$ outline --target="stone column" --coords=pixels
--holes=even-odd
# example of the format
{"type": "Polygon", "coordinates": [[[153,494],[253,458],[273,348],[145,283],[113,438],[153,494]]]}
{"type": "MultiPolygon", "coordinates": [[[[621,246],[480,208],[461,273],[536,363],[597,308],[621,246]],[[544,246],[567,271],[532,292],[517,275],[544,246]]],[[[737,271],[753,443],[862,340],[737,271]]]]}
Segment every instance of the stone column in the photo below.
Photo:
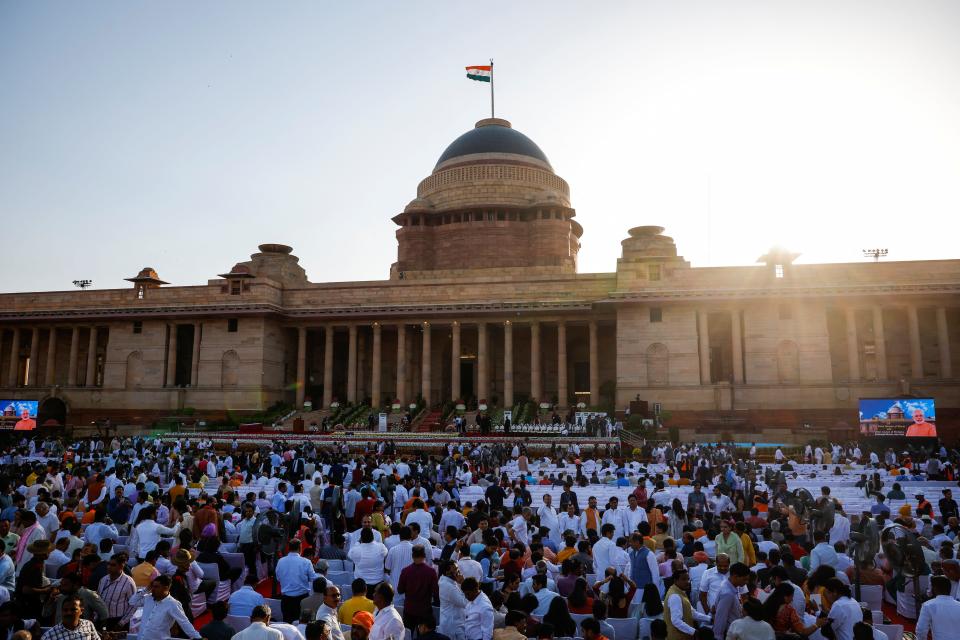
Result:
{"type": "Polygon", "coordinates": [[[79,349],[79,333],[80,329],[77,325],[72,328],[69,358],[67,384],[68,387],[74,387],[77,383],[77,373],[79,349]]]}
{"type": "Polygon", "coordinates": [[[375,409],[379,408],[382,404],[381,375],[381,358],[382,338],[381,333],[382,329],[379,322],[374,322],[372,329],[373,333],[372,350],[371,392],[371,406],[375,409]]]}
{"type": "Polygon", "coordinates": [[[939,306],[936,310],[936,316],[938,335],[938,341],[940,364],[940,372],[941,378],[947,379],[952,377],[951,351],[950,347],[946,308],[939,306]]]}
{"type": "Polygon", "coordinates": [[[350,325],[348,329],[348,359],[347,382],[347,402],[351,403],[355,403],[357,399],[357,329],[356,325],[350,325]]]}
{"type": "Polygon", "coordinates": [[[431,349],[431,326],[429,322],[422,322],[422,341],[421,345],[422,349],[421,358],[421,394],[428,409],[431,405],[431,384],[432,372],[431,349]]]}
{"type": "Polygon", "coordinates": [[[34,327],[32,331],[28,373],[27,386],[33,387],[37,385],[38,376],[39,342],[39,328],[34,327]]]}
{"type": "Polygon", "coordinates": [[[562,407],[566,407],[569,401],[567,361],[567,348],[566,329],[565,322],[561,320],[557,326],[557,351],[558,373],[558,404],[562,407]]]}
{"type": "Polygon", "coordinates": [[[530,352],[531,362],[531,395],[537,404],[543,401],[541,358],[540,325],[538,322],[531,322],[531,348],[530,352]]]}
{"type": "Polygon", "coordinates": [[[461,338],[460,325],[458,321],[453,321],[451,330],[451,400],[455,402],[460,399],[461,383],[460,357],[461,355],[461,338]]]}
{"type": "MultiPolygon", "coordinates": [[[[88,347],[86,369],[85,386],[90,387],[95,386],[96,364],[97,332],[97,326],[91,326],[90,329],[88,347]]],[[[173,339],[175,340],[175,333],[173,339]]]]}
{"type": "Polygon", "coordinates": [[[20,327],[14,327],[13,332],[10,359],[8,366],[7,386],[12,388],[17,386],[18,382],[19,365],[20,327]]]}
{"type": "Polygon", "coordinates": [[[924,375],[918,313],[918,308],[914,305],[909,305],[907,309],[909,336],[911,366],[913,379],[917,380],[922,379],[924,375]]]}
{"type": "Polygon", "coordinates": [[[847,348],[849,371],[849,381],[857,381],[861,380],[860,369],[858,335],[856,323],[855,308],[845,308],[847,348]]]}
{"type": "MultiPolygon", "coordinates": [[[[305,399],[306,375],[307,332],[307,328],[302,326],[298,328],[296,381],[295,410],[302,410],[305,399]]],[[[195,351],[197,342],[195,337],[195,351]]]]}
{"type": "Polygon", "coordinates": [[[367,389],[366,384],[366,363],[365,363],[367,344],[366,343],[366,336],[364,332],[359,332],[358,326],[357,351],[357,373],[356,396],[358,401],[362,401],[366,396],[367,389]]]}
{"type": "Polygon", "coordinates": [[[483,322],[479,322],[477,326],[478,335],[477,366],[478,379],[477,383],[478,393],[478,400],[489,400],[488,344],[487,325],[483,322]]]}
{"type": "Polygon", "coordinates": [[[507,320],[504,324],[504,398],[503,407],[508,410],[512,409],[514,402],[514,379],[513,356],[513,326],[511,321],[507,320]]]}
{"type": "Polygon", "coordinates": [[[596,321],[590,321],[588,326],[589,328],[589,378],[590,404],[595,407],[600,405],[599,359],[598,354],[598,326],[596,321]]]}
{"type": "Polygon", "coordinates": [[[191,382],[191,388],[197,387],[199,383],[199,366],[202,326],[202,322],[194,322],[194,329],[192,359],[191,382]]]}
{"type": "Polygon", "coordinates": [[[55,368],[56,358],[57,336],[57,327],[51,327],[49,333],[47,355],[45,371],[45,386],[53,386],[55,382],[55,368]]]}
{"type": "MultiPolygon", "coordinates": [[[[168,349],[167,358],[166,387],[175,387],[177,343],[177,324],[168,325],[168,349]]],[[[90,360],[88,356],[88,375],[87,386],[91,385],[91,378],[89,369],[90,365],[90,360]]]]}
{"type": "Polygon", "coordinates": [[[697,311],[697,320],[699,339],[699,350],[700,374],[701,384],[706,385],[712,384],[712,380],[710,366],[709,324],[707,311],[697,311]]]}
{"type": "Polygon", "coordinates": [[[333,374],[334,328],[332,325],[327,325],[324,329],[325,338],[324,361],[323,394],[323,408],[329,408],[333,400],[333,374]]]}
{"type": "Polygon", "coordinates": [[[877,375],[879,380],[886,380],[888,377],[886,348],[882,308],[876,306],[872,308],[875,355],[877,370],[877,375]]]}
{"type": "Polygon", "coordinates": [[[404,410],[408,403],[406,378],[407,380],[406,325],[400,323],[397,327],[397,347],[396,386],[397,398],[401,405],[404,410]]]}
{"type": "Polygon", "coordinates": [[[742,330],[740,310],[732,310],[731,315],[732,360],[733,362],[733,375],[735,384],[743,384],[745,379],[744,374],[743,344],[742,337],[742,330]]]}

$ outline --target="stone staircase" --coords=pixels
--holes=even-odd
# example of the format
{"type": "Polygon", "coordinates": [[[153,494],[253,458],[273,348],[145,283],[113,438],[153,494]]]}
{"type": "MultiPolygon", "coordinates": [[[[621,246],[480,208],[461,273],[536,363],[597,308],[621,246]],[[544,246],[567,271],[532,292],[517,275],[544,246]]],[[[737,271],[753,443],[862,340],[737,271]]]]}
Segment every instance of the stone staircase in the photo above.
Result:
{"type": "Polygon", "coordinates": [[[423,414],[412,426],[411,432],[438,432],[444,430],[440,420],[441,416],[441,410],[431,410],[423,414]]]}
{"type": "Polygon", "coordinates": [[[282,424],[283,430],[292,430],[295,419],[299,418],[303,419],[305,427],[308,427],[314,420],[317,424],[321,424],[324,418],[328,417],[332,412],[328,409],[318,409],[309,412],[299,411],[288,417],[282,424]]]}

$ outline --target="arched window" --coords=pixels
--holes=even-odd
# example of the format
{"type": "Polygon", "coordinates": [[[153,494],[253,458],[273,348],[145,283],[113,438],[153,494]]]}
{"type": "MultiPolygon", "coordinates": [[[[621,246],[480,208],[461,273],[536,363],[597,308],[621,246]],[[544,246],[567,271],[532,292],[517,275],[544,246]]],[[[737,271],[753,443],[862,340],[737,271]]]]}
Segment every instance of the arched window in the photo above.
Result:
{"type": "Polygon", "coordinates": [[[235,351],[231,350],[224,353],[222,358],[221,379],[221,387],[234,387],[238,386],[239,380],[240,359],[238,355],[235,351]]]}
{"type": "Polygon", "coordinates": [[[659,343],[653,343],[647,349],[646,353],[647,375],[647,384],[650,386],[665,386],[669,384],[669,351],[666,345],[659,343]]]}
{"type": "Polygon", "coordinates": [[[791,340],[783,340],[778,344],[777,353],[778,375],[780,384],[799,382],[799,355],[798,348],[795,342],[791,340]]]}
{"type": "Polygon", "coordinates": [[[142,354],[140,351],[133,351],[128,356],[126,360],[125,389],[132,389],[143,387],[144,368],[142,354]]]}

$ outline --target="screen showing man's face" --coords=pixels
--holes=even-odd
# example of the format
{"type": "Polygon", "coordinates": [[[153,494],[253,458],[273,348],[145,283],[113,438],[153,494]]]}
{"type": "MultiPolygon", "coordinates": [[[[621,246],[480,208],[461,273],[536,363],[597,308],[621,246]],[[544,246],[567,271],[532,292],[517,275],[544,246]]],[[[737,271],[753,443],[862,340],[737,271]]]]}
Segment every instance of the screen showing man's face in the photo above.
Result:
{"type": "Polygon", "coordinates": [[[924,422],[925,420],[924,412],[920,409],[915,409],[913,412],[913,419],[915,423],[919,424],[924,422]]]}

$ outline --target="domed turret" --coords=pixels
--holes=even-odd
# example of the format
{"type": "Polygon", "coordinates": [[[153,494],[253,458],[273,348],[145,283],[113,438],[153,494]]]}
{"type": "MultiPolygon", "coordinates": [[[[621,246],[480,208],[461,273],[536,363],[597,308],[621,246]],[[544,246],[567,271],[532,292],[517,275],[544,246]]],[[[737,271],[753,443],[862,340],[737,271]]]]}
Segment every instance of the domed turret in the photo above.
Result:
{"type": "Polygon", "coordinates": [[[521,156],[541,163],[552,172],[552,167],[541,148],[524,134],[513,129],[509,121],[497,118],[489,118],[477,122],[474,129],[460,136],[449,145],[440,157],[435,167],[435,171],[449,161],[470,161],[469,156],[492,154],[521,156]]]}
{"type": "Polygon", "coordinates": [[[392,220],[398,225],[398,260],[391,270],[394,277],[440,277],[442,272],[497,268],[501,269],[538,268],[544,272],[574,272],[583,228],[573,220],[575,212],[571,206],[567,182],[555,174],[546,154],[528,137],[513,128],[508,120],[489,118],[477,122],[475,128],[455,139],[440,156],[430,176],[419,184],[416,198],[392,220]]]}

